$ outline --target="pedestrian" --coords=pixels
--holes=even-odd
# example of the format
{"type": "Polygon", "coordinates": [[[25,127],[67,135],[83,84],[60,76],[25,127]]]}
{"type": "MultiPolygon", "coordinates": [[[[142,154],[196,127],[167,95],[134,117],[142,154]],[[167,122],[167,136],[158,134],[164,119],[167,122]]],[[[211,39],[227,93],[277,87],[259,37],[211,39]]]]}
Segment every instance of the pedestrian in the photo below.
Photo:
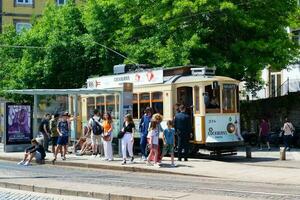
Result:
{"type": "Polygon", "coordinates": [[[287,117],[285,117],[285,121],[284,125],[282,129],[283,131],[283,139],[286,151],[290,151],[290,146],[292,139],[295,129],[293,125],[287,117]]]}
{"type": "Polygon", "coordinates": [[[55,149],[57,145],[57,141],[59,136],[59,134],[57,130],[57,127],[59,118],[59,114],[54,114],[56,115],[53,115],[51,120],[50,121],[50,130],[51,134],[52,148],[52,152],[54,156],[55,153],[55,149]]]}
{"type": "Polygon", "coordinates": [[[62,160],[66,160],[67,147],[68,141],[69,136],[70,126],[68,119],[69,117],[68,113],[64,113],[62,116],[62,118],[58,123],[57,128],[57,132],[58,130],[59,136],[57,142],[57,146],[55,150],[55,153],[53,161],[52,159],[53,164],[54,164],[57,158],[57,154],[60,152],[62,156],[62,160]]]}
{"type": "Polygon", "coordinates": [[[157,164],[158,159],[158,155],[159,137],[159,125],[157,121],[153,119],[152,119],[150,124],[149,133],[149,139],[150,149],[150,153],[147,159],[147,164],[149,165],[153,165],[151,162],[151,157],[155,158],[154,159],[154,165],[158,165],[157,164]]]}
{"type": "Polygon", "coordinates": [[[46,156],[46,154],[43,146],[38,143],[36,139],[32,139],[31,142],[32,147],[26,148],[24,158],[21,162],[18,163],[18,165],[22,165],[27,166],[31,165],[31,162],[34,157],[35,157],[37,163],[42,164],[43,164],[46,156]]]}
{"type": "Polygon", "coordinates": [[[128,151],[130,158],[130,163],[132,163],[134,162],[133,149],[134,140],[135,126],[132,116],[129,114],[128,113],[125,117],[125,120],[123,124],[122,132],[126,133],[123,135],[121,143],[122,143],[122,152],[123,160],[122,165],[126,164],[127,156],[127,151],[128,151]]]}
{"type": "Polygon", "coordinates": [[[144,112],[144,114],[141,119],[139,126],[140,136],[140,147],[142,156],[141,160],[146,161],[147,159],[147,138],[149,126],[151,119],[152,115],[150,107],[147,107],[144,112]]]}
{"type": "MultiPolygon", "coordinates": [[[[103,131],[103,127],[101,125],[100,119],[101,120],[99,111],[97,110],[99,109],[95,109],[94,112],[94,116],[90,118],[89,123],[89,131],[91,131],[92,149],[93,153],[92,156],[95,157],[97,156],[98,152],[98,146],[100,146],[100,150],[102,150],[101,146],[103,146],[102,140],[101,139],[103,131]]],[[[99,153],[101,157],[101,152],[99,152],[99,153]]]]}
{"type": "Polygon", "coordinates": [[[269,135],[270,127],[268,121],[266,119],[262,119],[260,126],[259,132],[259,136],[260,146],[259,150],[262,150],[263,144],[267,143],[266,144],[267,146],[269,151],[271,150],[269,140],[269,135]]]}
{"type": "Polygon", "coordinates": [[[48,150],[49,144],[50,134],[50,130],[49,123],[51,116],[48,112],[44,117],[39,127],[40,136],[42,137],[43,142],[43,146],[46,152],[51,152],[48,150]]]}
{"type": "Polygon", "coordinates": [[[189,140],[192,133],[192,127],[190,117],[186,112],[186,109],[184,105],[181,105],[179,109],[180,109],[180,113],[177,113],[175,116],[174,124],[176,135],[177,133],[178,139],[178,161],[181,161],[183,156],[185,161],[188,161],[189,144],[189,140]]]}
{"type": "MultiPolygon", "coordinates": [[[[163,130],[161,124],[161,123],[163,119],[162,115],[161,115],[158,113],[157,113],[152,116],[152,120],[156,121],[157,125],[158,133],[163,132],[163,130]]],[[[160,146],[158,143],[157,152],[158,152],[157,157],[153,156],[155,155],[153,154],[149,156],[148,155],[148,159],[150,159],[150,161],[155,161],[156,158],[156,162],[159,163],[161,162],[161,153],[160,146]]],[[[150,151],[151,151],[152,146],[150,144],[150,139],[151,135],[150,132],[149,132],[147,137],[149,145],[150,151]]]]}
{"type": "Polygon", "coordinates": [[[105,113],[103,117],[103,123],[102,121],[103,131],[103,139],[104,153],[105,157],[104,159],[108,161],[112,161],[113,160],[113,156],[112,143],[113,137],[112,133],[113,129],[113,121],[111,116],[109,113],[105,113]]]}
{"type": "Polygon", "coordinates": [[[163,142],[164,144],[162,157],[163,157],[169,153],[171,157],[171,167],[175,167],[174,160],[174,156],[175,138],[175,131],[173,127],[173,123],[170,119],[167,123],[167,129],[164,130],[163,135],[163,142]]]}

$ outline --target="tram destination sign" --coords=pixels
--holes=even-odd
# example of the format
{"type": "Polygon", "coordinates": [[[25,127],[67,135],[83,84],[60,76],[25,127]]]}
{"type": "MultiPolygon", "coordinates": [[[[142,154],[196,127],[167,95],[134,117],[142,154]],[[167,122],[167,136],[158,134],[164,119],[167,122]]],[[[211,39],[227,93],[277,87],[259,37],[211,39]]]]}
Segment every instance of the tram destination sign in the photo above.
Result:
{"type": "Polygon", "coordinates": [[[146,85],[163,83],[163,70],[150,70],[146,71],[132,73],[124,74],[117,75],[105,76],[87,79],[87,87],[91,89],[103,89],[114,88],[118,88],[124,86],[121,84],[126,83],[133,83],[134,86],[146,85]]]}

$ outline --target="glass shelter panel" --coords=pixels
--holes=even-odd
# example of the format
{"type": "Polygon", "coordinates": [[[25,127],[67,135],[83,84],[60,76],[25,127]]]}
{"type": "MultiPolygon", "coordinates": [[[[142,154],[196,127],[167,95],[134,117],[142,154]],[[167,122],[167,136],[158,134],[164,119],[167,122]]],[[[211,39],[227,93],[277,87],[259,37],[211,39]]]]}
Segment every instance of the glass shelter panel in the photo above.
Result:
{"type": "Polygon", "coordinates": [[[102,115],[105,111],[105,107],[104,96],[99,96],[97,97],[96,98],[96,106],[97,108],[101,114],[102,115]]]}
{"type": "Polygon", "coordinates": [[[94,116],[93,115],[93,114],[95,107],[95,97],[88,97],[87,100],[87,113],[88,117],[94,116]]]}
{"type": "Polygon", "coordinates": [[[106,97],[106,112],[110,113],[112,116],[112,118],[115,114],[116,109],[115,100],[115,96],[113,95],[109,95],[107,96],[106,97]]]}

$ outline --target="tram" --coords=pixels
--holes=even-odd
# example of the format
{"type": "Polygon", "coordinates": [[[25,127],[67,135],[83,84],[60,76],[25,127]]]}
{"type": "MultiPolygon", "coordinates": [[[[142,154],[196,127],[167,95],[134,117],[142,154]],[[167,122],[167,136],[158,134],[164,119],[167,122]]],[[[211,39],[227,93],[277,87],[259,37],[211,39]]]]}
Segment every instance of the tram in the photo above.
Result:
{"type": "MultiPolygon", "coordinates": [[[[136,70],[129,72],[123,71],[123,73],[117,70],[114,75],[90,78],[87,81],[87,88],[116,88],[120,87],[120,83],[129,82],[133,82],[133,118],[138,127],[139,120],[143,114],[146,107],[151,107],[155,113],[160,113],[163,117],[164,121],[162,123],[163,129],[166,125],[166,121],[173,119],[176,112],[174,105],[178,103],[186,106],[191,117],[191,121],[193,129],[193,136],[190,140],[193,154],[200,149],[206,149],[217,154],[226,153],[235,151],[236,147],[243,145],[243,139],[240,133],[239,95],[238,85],[240,81],[227,77],[219,76],[215,76],[215,69],[197,66],[184,66],[164,69],[152,69],[136,70]]],[[[119,95],[104,95],[81,96],[82,115],[83,123],[85,123],[94,109],[98,108],[102,113],[106,112],[110,112],[114,118],[118,115],[118,109],[119,95]]],[[[138,140],[140,134],[136,131],[135,138],[138,140]]]]}

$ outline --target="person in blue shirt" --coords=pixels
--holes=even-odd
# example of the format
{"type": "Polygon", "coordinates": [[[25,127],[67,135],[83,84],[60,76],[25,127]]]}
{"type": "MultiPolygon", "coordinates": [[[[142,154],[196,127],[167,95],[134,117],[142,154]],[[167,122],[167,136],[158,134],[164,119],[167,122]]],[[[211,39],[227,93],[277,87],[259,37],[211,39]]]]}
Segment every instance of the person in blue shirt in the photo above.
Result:
{"type": "Polygon", "coordinates": [[[186,113],[186,107],[183,105],[181,105],[180,108],[180,113],[177,113],[175,116],[174,123],[175,131],[178,137],[178,161],[181,161],[183,156],[185,161],[188,161],[189,144],[189,140],[192,133],[192,125],[190,116],[186,113]],[[185,151],[184,152],[184,153],[181,152],[185,151]]]}
{"type": "Polygon", "coordinates": [[[164,156],[169,153],[171,157],[171,166],[174,167],[175,167],[174,160],[174,156],[175,138],[175,131],[173,127],[173,123],[170,119],[167,123],[168,128],[164,130],[163,135],[163,142],[164,144],[162,156],[164,156]]]}
{"type": "Polygon", "coordinates": [[[139,126],[140,136],[140,147],[142,156],[142,160],[146,161],[147,159],[147,152],[146,148],[147,144],[147,137],[148,133],[149,125],[151,121],[152,115],[151,108],[149,107],[147,107],[144,112],[144,114],[141,119],[139,126]]]}
{"type": "Polygon", "coordinates": [[[60,151],[62,155],[62,159],[65,160],[66,160],[66,155],[67,149],[68,139],[70,128],[69,120],[69,115],[68,113],[64,113],[62,116],[62,118],[59,122],[57,126],[57,130],[59,134],[58,140],[57,141],[57,145],[53,161],[52,161],[54,165],[55,160],[56,162],[58,152],[60,151]],[[62,152],[62,148],[63,146],[63,150],[62,152]]]}

